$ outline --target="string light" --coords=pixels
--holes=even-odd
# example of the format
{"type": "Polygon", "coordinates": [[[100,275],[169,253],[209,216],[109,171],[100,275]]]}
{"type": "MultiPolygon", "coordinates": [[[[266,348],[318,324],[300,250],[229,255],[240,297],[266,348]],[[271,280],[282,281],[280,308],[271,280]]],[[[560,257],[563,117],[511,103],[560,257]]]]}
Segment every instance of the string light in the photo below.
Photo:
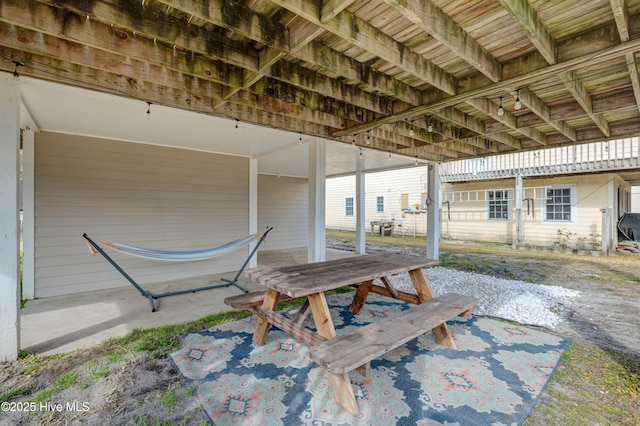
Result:
{"type": "Polygon", "coordinates": [[[517,89],[516,92],[516,98],[514,107],[516,110],[520,110],[522,107],[522,103],[521,103],[519,95],[520,89],[517,89]]]}
{"type": "Polygon", "coordinates": [[[502,102],[503,98],[504,97],[500,96],[500,102],[499,107],[497,112],[498,116],[503,116],[504,114],[504,110],[502,102]]]}
{"type": "Polygon", "coordinates": [[[415,131],[414,133],[413,121],[411,121],[411,125],[409,133],[410,137],[414,137],[415,131]]]}
{"type": "Polygon", "coordinates": [[[152,104],[152,102],[148,101],[146,102],[148,106],[146,113],[146,118],[149,119],[150,119],[150,113],[151,115],[150,107],[152,104]]]}
{"type": "Polygon", "coordinates": [[[300,132],[299,135],[299,144],[302,144],[302,132],[300,132]]]}
{"type": "Polygon", "coordinates": [[[235,127],[234,132],[237,134],[239,130],[238,131],[239,127],[239,120],[237,119],[235,119],[236,123],[235,122],[235,127]]]}
{"type": "Polygon", "coordinates": [[[362,161],[363,157],[363,153],[362,148],[359,148],[359,159],[361,159],[362,161]]]}
{"type": "Polygon", "coordinates": [[[372,143],[371,142],[370,130],[367,130],[367,138],[366,143],[368,144],[372,143]]]}
{"type": "Polygon", "coordinates": [[[355,146],[356,142],[356,135],[355,133],[353,134],[352,145],[355,146]]]}
{"type": "Polygon", "coordinates": [[[415,166],[418,166],[418,158],[416,155],[415,160],[415,166]]]}

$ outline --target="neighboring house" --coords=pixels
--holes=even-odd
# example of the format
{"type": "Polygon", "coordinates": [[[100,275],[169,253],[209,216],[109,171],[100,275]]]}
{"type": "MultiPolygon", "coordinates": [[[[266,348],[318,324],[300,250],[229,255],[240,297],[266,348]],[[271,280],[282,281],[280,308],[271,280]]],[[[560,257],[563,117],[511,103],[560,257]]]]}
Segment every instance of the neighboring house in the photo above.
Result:
{"type": "MultiPolygon", "coordinates": [[[[425,203],[427,192],[427,166],[422,165],[411,168],[365,174],[365,226],[367,231],[371,231],[369,224],[373,221],[389,221],[394,223],[393,233],[406,236],[425,235],[426,229],[426,216],[425,203]]],[[[356,183],[355,176],[344,176],[335,178],[327,179],[326,202],[326,225],[328,229],[355,230],[356,226],[356,183]]]]}
{"type": "MultiPolygon", "coordinates": [[[[543,246],[565,245],[574,248],[602,248],[603,238],[610,248],[616,237],[615,222],[623,213],[632,211],[633,183],[638,184],[640,161],[638,154],[640,147],[638,138],[603,143],[596,143],[570,148],[556,148],[507,156],[498,156],[446,164],[441,167],[441,237],[464,240],[478,240],[522,245],[543,246]],[[520,194],[522,198],[518,209],[517,175],[521,176],[520,194]]],[[[425,217],[429,196],[426,192],[426,166],[388,172],[367,174],[365,184],[365,219],[367,223],[380,220],[391,220],[395,222],[394,234],[407,236],[424,235],[427,231],[425,217]],[[381,197],[385,206],[384,211],[378,211],[381,197]]],[[[353,198],[355,191],[353,176],[327,180],[327,228],[355,230],[353,198]]]]}

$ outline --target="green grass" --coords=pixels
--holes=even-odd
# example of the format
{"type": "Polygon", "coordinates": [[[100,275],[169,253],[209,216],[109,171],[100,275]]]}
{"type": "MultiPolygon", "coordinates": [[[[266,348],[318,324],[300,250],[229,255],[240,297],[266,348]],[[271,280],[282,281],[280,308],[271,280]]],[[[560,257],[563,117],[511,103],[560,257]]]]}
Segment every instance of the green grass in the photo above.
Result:
{"type": "Polygon", "coordinates": [[[175,392],[175,388],[169,388],[163,396],[160,401],[162,406],[170,413],[174,410],[179,400],[178,396],[175,392]]]}
{"type": "Polygon", "coordinates": [[[7,402],[17,397],[23,396],[28,394],[28,390],[24,388],[20,387],[1,394],[0,395],[0,403],[7,402]]]}

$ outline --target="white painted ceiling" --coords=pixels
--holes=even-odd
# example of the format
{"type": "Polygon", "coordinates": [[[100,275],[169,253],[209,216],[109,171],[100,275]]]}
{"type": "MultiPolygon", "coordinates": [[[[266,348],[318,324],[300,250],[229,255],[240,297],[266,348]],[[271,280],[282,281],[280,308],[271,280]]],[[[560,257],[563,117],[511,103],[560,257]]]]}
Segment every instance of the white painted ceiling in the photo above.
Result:
{"type": "MultiPolygon", "coordinates": [[[[235,120],[152,104],[147,118],[148,104],[143,101],[21,76],[20,83],[22,102],[21,127],[29,126],[38,131],[64,133],[209,152],[258,158],[258,173],[286,176],[308,177],[308,151],[307,142],[313,138],[303,134],[301,143],[300,134],[239,122],[237,130],[235,120]]],[[[360,148],[342,143],[321,139],[326,145],[327,177],[355,173],[359,162],[363,171],[368,172],[415,166],[415,159],[362,148],[363,156],[359,156],[360,148]]]]}

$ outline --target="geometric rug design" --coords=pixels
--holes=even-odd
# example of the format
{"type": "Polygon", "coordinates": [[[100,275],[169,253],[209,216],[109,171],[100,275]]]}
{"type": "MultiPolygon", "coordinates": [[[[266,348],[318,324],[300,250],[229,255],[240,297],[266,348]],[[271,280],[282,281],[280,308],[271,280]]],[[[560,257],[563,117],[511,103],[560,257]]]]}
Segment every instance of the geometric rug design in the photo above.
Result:
{"type": "MultiPolygon", "coordinates": [[[[484,317],[460,318],[447,323],[457,347],[454,351],[437,345],[430,333],[413,340],[371,363],[370,373],[367,378],[355,371],[349,374],[361,415],[356,418],[337,405],[326,371],[308,358],[308,346],[272,327],[264,346],[254,346],[251,341],[257,316],[184,335],[181,348],[170,355],[182,375],[196,390],[196,394],[207,417],[216,425],[412,425],[519,425],[529,416],[570,340],[541,331],[484,317]]],[[[347,311],[354,293],[344,293],[327,296],[337,334],[393,314],[411,305],[396,300],[370,294],[361,315],[352,315],[347,311]]],[[[312,320],[308,319],[304,326],[314,329],[312,320]]]]}

